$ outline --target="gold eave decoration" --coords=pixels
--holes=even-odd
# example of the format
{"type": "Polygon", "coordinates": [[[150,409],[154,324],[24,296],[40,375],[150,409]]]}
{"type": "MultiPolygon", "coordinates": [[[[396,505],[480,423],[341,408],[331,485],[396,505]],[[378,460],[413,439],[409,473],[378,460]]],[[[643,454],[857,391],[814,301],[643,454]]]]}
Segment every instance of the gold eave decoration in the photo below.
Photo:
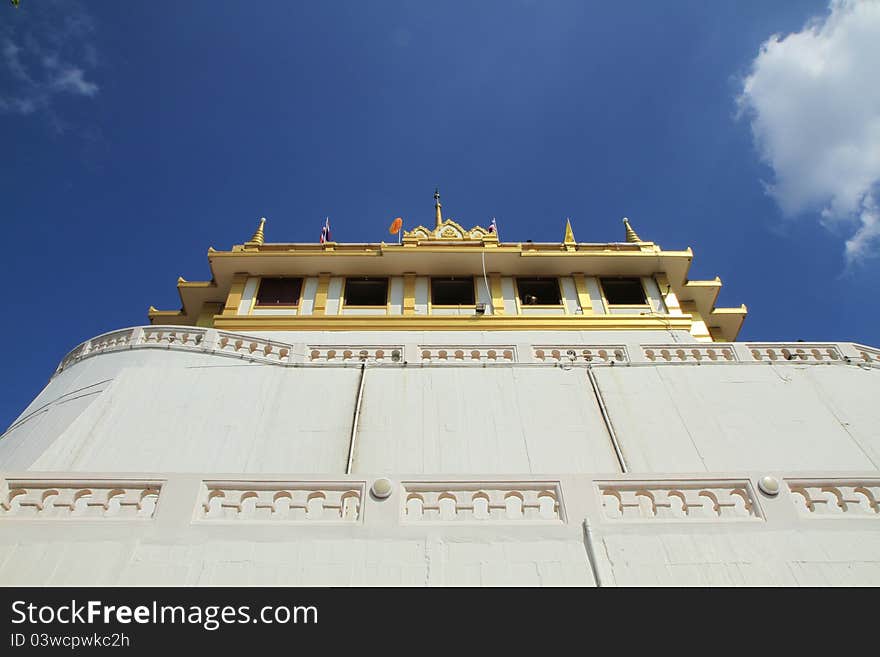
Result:
{"type": "Polygon", "coordinates": [[[429,245],[438,246],[446,244],[453,246],[461,246],[468,245],[479,246],[498,245],[498,239],[496,234],[480,226],[475,226],[470,229],[466,229],[450,218],[443,220],[434,230],[421,225],[410,231],[404,231],[402,242],[404,246],[412,246],[429,245]]]}

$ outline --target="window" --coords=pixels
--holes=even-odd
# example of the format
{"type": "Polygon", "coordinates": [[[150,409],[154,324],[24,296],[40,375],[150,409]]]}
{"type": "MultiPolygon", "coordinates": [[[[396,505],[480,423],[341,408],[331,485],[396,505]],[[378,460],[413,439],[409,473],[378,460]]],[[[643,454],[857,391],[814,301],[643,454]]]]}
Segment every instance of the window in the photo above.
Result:
{"type": "Polygon", "coordinates": [[[365,278],[347,278],[345,282],[345,305],[354,306],[384,306],[387,304],[388,278],[365,278]]]}
{"type": "Polygon", "coordinates": [[[263,277],[260,282],[256,302],[256,306],[294,306],[298,305],[301,294],[303,278],[263,277]]]}
{"type": "Polygon", "coordinates": [[[474,281],[472,277],[450,277],[446,278],[431,278],[431,291],[432,295],[431,300],[432,305],[475,305],[475,300],[474,281]]]}
{"type": "Polygon", "coordinates": [[[561,305],[561,298],[559,284],[557,278],[517,278],[516,281],[521,303],[526,306],[531,305],[561,305]]]}
{"type": "Polygon", "coordinates": [[[601,283],[604,293],[609,305],[647,305],[647,301],[641,280],[638,278],[602,278],[601,283]]]}

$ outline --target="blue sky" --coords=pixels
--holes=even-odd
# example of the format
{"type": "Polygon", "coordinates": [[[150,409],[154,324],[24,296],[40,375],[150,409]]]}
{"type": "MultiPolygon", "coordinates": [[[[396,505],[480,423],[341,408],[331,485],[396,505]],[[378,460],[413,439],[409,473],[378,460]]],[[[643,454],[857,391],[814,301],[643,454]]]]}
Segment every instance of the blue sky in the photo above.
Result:
{"type": "MultiPolygon", "coordinates": [[[[445,214],[469,226],[497,219],[503,241],[560,241],[569,215],[578,241],[622,240],[621,218],[628,215],[639,234],[669,249],[694,248],[693,278],[722,277],[721,305],[748,304],[750,312],[739,339],[857,341],[878,345],[878,271],[874,162],[869,143],[856,136],[853,158],[839,164],[841,126],[858,122],[841,114],[839,98],[853,88],[880,88],[876,75],[826,66],[804,83],[797,72],[812,48],[847,58],[861,41],[840,32],[871,23],[842,16],[853,7],[823,2],[491,2],[183,2],[168,4],[104,1],[84,3],[23,1],[19,9],[0,4],[0,145],[3,153],[0,204],[7,247],[0,269],[7,286],[0,387],[0,424],[6,426],[38,392],[65,353],[82,340],[115,328],[146,323],[147,306],[177,309],[176,276],[198,281],[209,277],[205,251],[246,241],[264,215],[268,241],[317,241],[323,217],[329,214],[338,241],[381,241],[393,216],[403,216],[408,227],[431,220],[434,186],[440,186],[445,214]],[[845,188],[843,171],[862,186],[845,188]],[[790,102],[809,90],[812,102],[790,102]]],[[[877,120],[880,108],[863,95],[848,105],[877,120]]]]}

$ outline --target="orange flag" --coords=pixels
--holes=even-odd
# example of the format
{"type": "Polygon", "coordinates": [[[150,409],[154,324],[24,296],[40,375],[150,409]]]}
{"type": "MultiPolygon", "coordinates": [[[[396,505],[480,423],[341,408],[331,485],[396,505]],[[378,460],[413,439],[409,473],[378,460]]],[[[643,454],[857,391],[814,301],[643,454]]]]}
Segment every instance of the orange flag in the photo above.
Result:
{"type": "Polygon", "coordinates": [[[389,228],[389,233],[393,235],[399,233],[402,227],[403,221],[401,217],[399,217],[394,219],[389,228]]]}

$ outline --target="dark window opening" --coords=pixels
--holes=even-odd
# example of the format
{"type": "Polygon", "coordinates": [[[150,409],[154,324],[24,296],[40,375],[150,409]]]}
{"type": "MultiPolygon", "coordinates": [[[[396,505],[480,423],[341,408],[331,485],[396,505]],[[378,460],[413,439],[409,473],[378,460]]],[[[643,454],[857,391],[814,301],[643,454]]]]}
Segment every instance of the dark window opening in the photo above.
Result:
{"type": "Polygon", "coordinates": [[[296,278],[265,277],[260,280],[256,303],[257,306],[294,306],[298,305],[301,294],[303,278],[296,278]]]}
{"type": "Polygon", "coordinates": [[[610,279],[602,278],[601,283],[604,293],[609,305],[647,305],[647,301],[641,280],[637,278],[620,278],[610,279]]]}
{"type": "Polygon", "coordinates": [[[557,278],[517,278],[517,287],[522,305],[560,305],[561,301],[560,290],[557,278]]]}
{"type": "Polygon", "coordinates": [[[388,278],[347,278],[345,284],[345,305],[356,306],[384,306],[387,304],[388,278]]]}
{"type": "Polygon", "coordinates": [[[452,277],[447,278],[431,278],[432,305],[475,305],[475,300],[474,281],[472,277],[464,277],[460,278],[452,277]]]}

